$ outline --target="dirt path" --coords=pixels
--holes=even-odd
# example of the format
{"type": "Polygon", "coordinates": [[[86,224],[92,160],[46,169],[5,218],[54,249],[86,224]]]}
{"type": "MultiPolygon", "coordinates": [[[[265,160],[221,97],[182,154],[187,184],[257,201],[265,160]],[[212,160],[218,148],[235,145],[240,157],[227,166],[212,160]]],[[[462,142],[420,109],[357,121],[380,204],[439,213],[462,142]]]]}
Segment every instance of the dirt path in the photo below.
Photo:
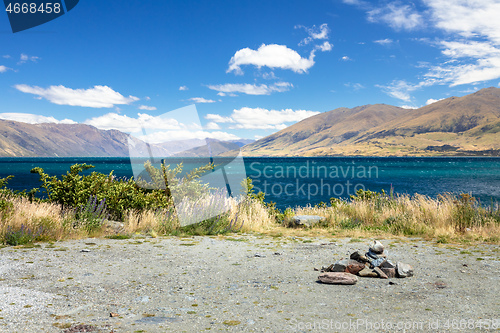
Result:
{"type": "Polygon", "coordinates": [[[59,242],[52,246],[45,244],[33,249],[0,248],[0,332],[62,332],[66,328],[80,324],[90,325],[102,332],[146,332],[222,330],[271,332],[282,331],[329,331],[334,332],[393,331],[423,331],[436,332],[479,331],[483,328],[500,328],[500,253],[497,245],[481,245],[468,247],[436,244],[415,240],[382,240],[392,261],[402,261],[415,267],[415,277],[390,280],[363,278],[354,286],[326,285],[315,282],[319,273],[312,269],[330,264],[356,250],[366,251],[369,240],[351,243],[349,238],[337,240],[277,238],[244,235],[226,239],[214,237],[130,239],[126,240],[92,239],[59,242]]]}

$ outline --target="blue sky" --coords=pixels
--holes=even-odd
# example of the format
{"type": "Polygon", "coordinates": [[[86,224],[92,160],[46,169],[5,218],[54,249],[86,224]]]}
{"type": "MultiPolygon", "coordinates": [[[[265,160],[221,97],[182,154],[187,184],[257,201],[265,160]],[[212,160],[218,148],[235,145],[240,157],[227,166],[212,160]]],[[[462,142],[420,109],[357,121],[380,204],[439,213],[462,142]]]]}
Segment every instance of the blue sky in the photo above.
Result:
{"type": "Polygon", "coordinates": [[[127,132],[136,131],[139,124],[155,133],[166,132],[179,139],[212,137],[220,139],[261,138],[309,116],[337,108],[379,103],[414,108],[451,96],[462,96],[488,86],[498,87],[500,78],[500,0],[466,0],[373,1],[351,0],[281,1],[110,1],[82,0],[72,11],[51,22],[19,33],[12,34],[6,13],[0,14],[0,118],[36,123],[43,122],[87,123],[102,129],[114,128],[127,132]],[[192,124],[170,118],[164,113],[196,103],[201,123],[192,124]]]}

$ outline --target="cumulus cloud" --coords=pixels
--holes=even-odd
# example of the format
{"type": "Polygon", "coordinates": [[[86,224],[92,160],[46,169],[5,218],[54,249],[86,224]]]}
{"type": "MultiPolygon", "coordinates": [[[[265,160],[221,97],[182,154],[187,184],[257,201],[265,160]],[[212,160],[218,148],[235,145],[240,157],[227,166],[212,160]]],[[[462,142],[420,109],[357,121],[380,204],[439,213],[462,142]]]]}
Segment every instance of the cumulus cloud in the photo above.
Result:
{"type": "Polygon", "coordinates": [[[217,123],[231,123],[230,129],[269,129],[280,130],[287,127],[286,123],[294,123],[315,115],[320,113],[315,111],[286,109],[280,110],[270,110],[262,108],[254,108],[244,107],[240,109],[235,109],[229,117],[223,117],[219,115],[209,114],[205,118],[217,123]]]}
{"type": "Polygon", "coordinates": [[[309,36],[302,40],[299,44],[300,45],[306,45],[313,41],[313,40],[320,39],[320,40],[324,39],[328,39],[329,30],[328,25],[325,23],[317,27],[314,25],[311,27],[306,27],[302,25],[297,25],[296,24],[295,29],[304,29],[307,33],[309,36]]]}
{"type": "Polygon", "coordinates": [[[26,113],[0,113],[0,119],[9,120],[27,123],[31,124],[46,123],[69,124],[76,124],[76,122],[72,120],[68,119],[58,120],[53,117],[47,117],[45,116],[26,113]]]}
{"type": "Polygon", "coordinates": [[[343,61],[351,61],[352,59],[348,56],[344,56],[340,59],[343,61]]]}
{"type": "Polygon", "coordinates": [[[230,60],[229,67],[226,72],[233,72],[236,74],[244,74],[240,66],[247,65],[253,65],[260,69],[261,67],[278,68],[291,70],[296,73],[305,73],[315,64],[314,60],[315,54],[314,50],[310,52],[309,58],[302,58],[296,51],[291,49],[284,45],[271,44],[267,45],[263,44],[256,50],[245,48],[237,51],[230,60]]]}
{"type": "Polygon", "coordinates": [[[1,65],[0,66],[0,73],[3,73],[9,70],[11,69],[5,66],[1,65]]]}
{"type": "Polygon", "coordinates": [[[405,4],[397,1],[388,3],[385,6],[373,9],[368,12],[368,20],[372,22],[383,22],[397,30],[413,30],[421,27],[425,24],[422,15],[415,10],[411,5],[405,4]]]}
{"type": "Polygon", "coordinates": [[[197,104],[200,103],[213,103],[217,102],[215,100],[207,99],[200,97],[194,97],[187,100],[197,104]]]}
{"type": "Polygon", "coordinates": [[[176,120],[171,118],[166,118],[159,116],[153,116],[142,113],[138,113],[136,118],[118,114],[116,113],[108,113],[98,117],[94,117],[85,121],[84,123],[103,130],[116,129],[125,132],[137,132],[144,128],[156,130],[174,130],[183,129],[183,125],[176,120]]]}
{"type": "Polygon", "coordinates": [[[258,85],[254,84],[230,84],[212,85],[208,85],[209,89],[217,91],[219,96],[223,96],[227,95],[231,96],[235,96],[236,93],[243,93],[249,95],[269,95],[274,92],[284,92],[289,90],[294,86],[290,83],[286,82],[278,82],[271,85],[262,84],[258,85]]]}
{"type": "Polygon", "coordinates": [[[429,105],[435,103],[444,99],[444,98],[440,99],[429,99],[426,101],[426,105],[429,105]]]}
{"type": "Polygon", "coordinates": [[[211,120],[216,123],[234,123],[235,121],[230,117],[224,117],[218,114],[207,114],[204,119],[211,120]]]}
{"type": "Polygon", "coordinates": [[[186,86],[180,86],[179,89],[179,91],[187,91],[189,88],[186,86]]]}
{"type": "Polygon", "coordinates": [[[145,110],[152,111],[157,110],[157,108],[153,106],[151,106],[141,105],[137,108],[141,110],[145,110]]]}
{"type": "Polygon", "coordinates": [[[401,105],[400,107],[404,109],[418,109],[419,107],[411,105],[401,105]]]}
{"type": "Polygon", "coordinates": [[[323,52],[324,52],[332,50],[333,47],[334,46],[327,41],[326,40],[323,44],[316,46],[316,49],[321,50],[323,52]]]}
{"type": "Polygon", "coordinates": [[[204,127],[208,130],[218,130],[222,128],[215,122],[210,122],[204,127]]]}
{"type": "Polygon", "coordinates": [[[116,105],[129,104],[135,101],[139,100],[139,98],[132,96],[125,97],[107,86],[94,86],[93,88],[85,89],[73,89],[65,87],[61,85],[57,86],[51,86],[48,88],[43,88],[36,86],[31,86],[23,84],[13,86],[18,90],[22,92],[32,94],[46,99],[52,103],[60,105],[65,105],[98,108],[110,108],[116,105]]]}

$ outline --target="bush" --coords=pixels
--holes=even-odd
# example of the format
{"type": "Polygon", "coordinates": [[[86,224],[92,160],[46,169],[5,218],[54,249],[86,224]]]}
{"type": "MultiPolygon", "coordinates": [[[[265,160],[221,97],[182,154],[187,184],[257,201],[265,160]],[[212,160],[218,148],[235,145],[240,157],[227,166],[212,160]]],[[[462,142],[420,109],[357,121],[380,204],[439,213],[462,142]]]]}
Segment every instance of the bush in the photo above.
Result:
{"type": "Polygon", "coordinates": [[[30,228],[22,224],[19,229],[15,229],[11,226],[7,227],[7,230],[4,235],[4,243],[8,245],[14,246],[21,245],[30,244],[37,240],[37,239],[42,232],[42,228],[36,231],[34,231],[30,228]]]}

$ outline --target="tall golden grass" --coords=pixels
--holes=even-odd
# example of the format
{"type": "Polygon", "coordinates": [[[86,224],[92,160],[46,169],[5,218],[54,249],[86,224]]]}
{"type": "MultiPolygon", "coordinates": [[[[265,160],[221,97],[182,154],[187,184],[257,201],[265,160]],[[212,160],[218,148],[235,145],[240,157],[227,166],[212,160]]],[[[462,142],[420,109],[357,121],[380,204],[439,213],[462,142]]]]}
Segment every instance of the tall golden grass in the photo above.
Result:
{"type": "MultiPolygon", "coordinates": [[[[130,210],[124,213],[123,232],[130,234],[139,232],[154,235],[178,235],[183,233],[208,234],[214,230],[218,233],[235,232],[274,234],[298,233],[314,235],[329,235],[357,237],[388,236],[406,236],[436,239],[441,242],[454,241],[482,241],[500,244],[500,210],[498,206],[486,208],[479,205],[469,196],[465,194],[457,197],[450,194],[446,194],[435,198],[419,195],[378,196],[374,198],[332,202],[332,206],[314,206],[298,207],[283,214],[267,206],[261,201],[255,198],[248,197],[240,202],[232,198],[228,198],[224,205],[227,212],[201,223],[198,229],[191,226],[182,226],[173,211],[163,209],[139,211],[130,210]],[[311,229],[301,230],[288,228],[291,215],[316,214],[325,217],[325,221],[311,229]],[[220,223],[217,228],[213,230],[213,223],[220,223]]],[[[75,214],[71,211],[63,211],[59,205],[39,202],[31,202],[25,197],[5,196],[0,199],[12,204],[0,209],[0,244],[9,230],[18,230],[23,226],[32,230],[41,230],[40,240],[55,240],[86,236],[86,230],[75,228],[75,214]]],[[[112,232],[101,229],[101,235],[112,232]]]]}

